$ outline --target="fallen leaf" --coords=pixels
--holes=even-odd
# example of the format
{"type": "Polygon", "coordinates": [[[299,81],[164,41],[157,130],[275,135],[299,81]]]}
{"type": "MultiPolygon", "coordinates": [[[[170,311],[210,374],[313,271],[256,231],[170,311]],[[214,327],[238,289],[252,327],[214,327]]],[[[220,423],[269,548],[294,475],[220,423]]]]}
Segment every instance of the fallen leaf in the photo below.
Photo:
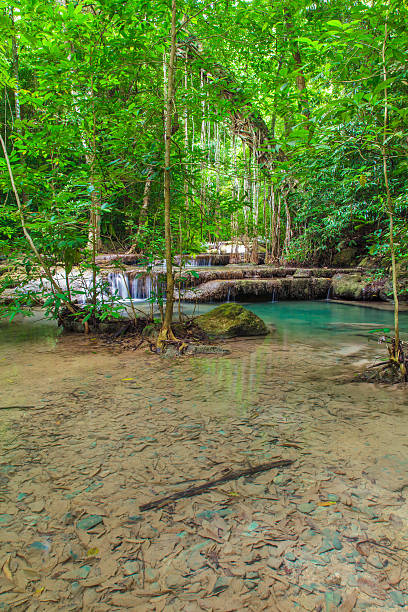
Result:
{"type": "Polygon", "coordinates": [[[13,582],[13,578],[9,567],[9,562],[11,558],[12,557],[8,557],[8,558],[5,562],[2,568],[2,570],[6,578],[11,582],[13,582]]]}

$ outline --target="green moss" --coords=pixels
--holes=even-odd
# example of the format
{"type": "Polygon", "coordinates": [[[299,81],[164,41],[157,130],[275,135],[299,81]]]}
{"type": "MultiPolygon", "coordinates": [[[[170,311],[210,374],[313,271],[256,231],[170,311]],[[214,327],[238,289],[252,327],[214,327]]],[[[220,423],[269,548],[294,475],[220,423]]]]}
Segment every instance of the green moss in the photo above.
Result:
{"type": "Polygon", "coordinates": [[[342,275],[340,274],[333,277],[333,295],[338,298],[345,299],[358,300],[363,298],[364,290],[367,283],[363,279],[361,275],[351,274],[342,275]]]}
{"type": "Polygon", "coordinates": [[[195,320],[196,325],[202,329],[209,337],[218,338],[229,338],[239,336],[249,336],[266,335],[268,330],[264,322],[256,315],[239,304],[233,303],[228,303],[217,307],[205,314],[198,316],[195,320]]]}

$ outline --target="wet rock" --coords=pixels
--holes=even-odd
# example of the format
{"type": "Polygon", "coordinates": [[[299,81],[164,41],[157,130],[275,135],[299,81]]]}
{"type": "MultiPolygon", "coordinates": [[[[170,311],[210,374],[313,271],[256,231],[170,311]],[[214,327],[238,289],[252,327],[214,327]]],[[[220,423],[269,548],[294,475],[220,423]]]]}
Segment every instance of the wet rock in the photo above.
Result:
{"type": "Polygon", "coordinates": [[[298,300],[321,299],[326,297],[331,286],[331,278],[303,276],[297,277],[290,276],[281,278],[237,278],[233,280],[211,280],[183,293],[183,300],[197,302],[220,301],[228,301],[237,299],[248,300],[255,298],[272,298],[282,300],[298,300]]]}
{"type": "MultiPolygon", "coordinates": [[[[189,344],[183,355],[193,355],[206,354],[223,355],[230,354],[230,350],[224,348],[219,346],[214,345],[194,344],[189,344]]],[[[175,357],[180,356],[179,348],[173,345],[167,345],[165,352],[161,355],[164,357],[175,357]]]]}
{"type": "Polygon", "coordinates": [[[366,468],[364,474],[371,482],[391,491],[400,491],[408,486],[408,459],[399,456],[395,454],[389,453],[378,458],[378,462],[373,465],[366,468]]]}
{"type": "Polygon", "coordinates": [[[295,277],[293,278],[310,278],[312,275],[312,270],[310,269],[297,269],[293,276],[295,277]]]}
{"type": "Polygon", "coordinates": [[[229,303],[220,306],[205,314],[198,316],[195,320],[196,325],[206,333],[209,337],[218,338],[229,338],[239,336],[253,336],[266,335],[268,330],[264,322],[256,315],[239,304],[233,303],[229,303]]]}

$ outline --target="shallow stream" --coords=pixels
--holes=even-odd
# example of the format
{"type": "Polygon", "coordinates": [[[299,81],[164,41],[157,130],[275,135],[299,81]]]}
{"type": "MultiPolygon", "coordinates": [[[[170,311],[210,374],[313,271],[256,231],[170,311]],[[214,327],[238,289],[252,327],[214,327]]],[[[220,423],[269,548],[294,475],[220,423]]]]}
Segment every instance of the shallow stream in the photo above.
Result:
{"type": "MultiPolygon", "coordinates": [[[[105,347],[95,338],[61,334],[56,326],[39,318],[0,326],[0,562],[8,564],[0,583],[0,609],[32,610],[218,610],[271,610],[271,602],[278,601],[280,610],[333,608],[356,594],[356,610],[396,609],[408,605],[406,563],[408,515],[405,495],[408,488],[408,396],[405,389],[352,382],[353,372],[385,356],[385,346],[376,344],[369,330],[392,327],[392,313],[385,310],[322,302],[283,302],[250,304],[251,308],[277,330],[267,338],[226,342],[230,356],[165,359],[145,351],[123,351],[105,347]],[[252,479],[243,478],[195,498],[181,500],[172,507],[140,514],[139,504],[219,475],[225,469],[266,462],[277,456],[296,460],[291,468],[263,473],[252,479]],[[375,545],[357,545],[364,540],[376,541],[375,545]]],[[[401,329],[408,332],[408,313],[401,314],[401,329]]]]}

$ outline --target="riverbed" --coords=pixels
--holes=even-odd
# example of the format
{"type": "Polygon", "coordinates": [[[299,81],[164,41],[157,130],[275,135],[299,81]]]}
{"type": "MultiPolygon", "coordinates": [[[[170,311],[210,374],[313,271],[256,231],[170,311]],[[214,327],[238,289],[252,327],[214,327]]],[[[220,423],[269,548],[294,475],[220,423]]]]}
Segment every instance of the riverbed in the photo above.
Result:
{"type": "MultiPolygon", "coordinates": [[[[246,610],[353,610],[397,609],[408,605],[406,492],[408,485],[407,432],[408,395],[403,387],[382,387],[353,381],[353,373],[385,357],[385,347],[374,341],[372,330],[392,328],[392,312],[325,302],[251,303],[250,307],[276,329],[268,338],[226,341],[230,356],[167,359],[144,351],[124,351],[103,346],[97,338],[62,334],[54,324],[43,321],[38,313],[33,320],[0,325],[0,422],[1,468],[0,541],[3,575],[0,581],[0,608],[21,610],[246,610]],[[280,458],[293,459],[292,466],[227,483],[199,496],[143,513],[140,504],[223,475],[226,469],[238,469],[280,458]]],[[[408,314],[401,314],[402,332],[408,332],[408,314]]],[[[214,306],[200,305],[200,313],[214,306]]]]}

